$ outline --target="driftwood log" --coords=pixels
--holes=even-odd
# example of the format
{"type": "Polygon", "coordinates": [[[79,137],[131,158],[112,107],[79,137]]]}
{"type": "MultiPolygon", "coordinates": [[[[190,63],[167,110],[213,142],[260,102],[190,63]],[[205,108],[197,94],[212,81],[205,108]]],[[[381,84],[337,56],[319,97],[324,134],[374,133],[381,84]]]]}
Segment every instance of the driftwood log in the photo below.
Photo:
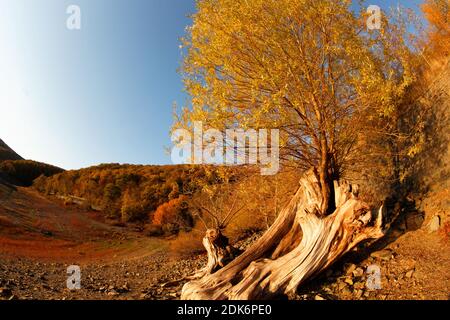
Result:
{"type": "Polygon", "coordinates": [[[319,180],[314,170],[309,170],[300,181],[300,187],[289,203],[282,211],[274,223],[264,235],[242,254],[222,268],[213,273],[219,263],[214,252],[215,248],[204,240],[210,262],[203,272],[202,277],[184,284],[180,299],[240,299],[269,299],[275,296],[292,293],[308,279],[320,273],[363,240],[370,239],[377,239],[383,236],[385,231],[382,226],[384,211],[384,206],[374,212],[362,201],[358,199],[357,188],[347,183],[334,182],[334,190],[336,210],[328,216],[324,216],[320,209],[323,202],[319,180]]]}

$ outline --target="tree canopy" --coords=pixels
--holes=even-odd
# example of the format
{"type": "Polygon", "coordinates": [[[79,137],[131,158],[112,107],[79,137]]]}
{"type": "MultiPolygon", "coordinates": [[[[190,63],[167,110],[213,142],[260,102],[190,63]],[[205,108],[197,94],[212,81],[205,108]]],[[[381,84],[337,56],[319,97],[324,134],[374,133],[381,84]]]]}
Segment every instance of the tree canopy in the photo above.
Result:
{"type": "MultiPolygon", "coordinates": [[[[312,166],[317,168],[325,200],[329,198],[332,180],[340,177],[354,154],[358,130],[365,130],[357,121],[370,110],[370,116],[387,118],[394,113],[398,102],[414,79],[411,63],[411,52],[404,34],[406,29],[405,25],[384,16],[380,30],[366,31],[365,13],[358,14],[351,10],[351,1],[283,0],[199,0],[197,4],[198,10],[193,16],[193,23],[182,43],[187,51],[182,70],[186,90],[191,96],[192,106],[185,107],[174,126],[189,126],[194,121],[201,121],[207,126],[223,130],[231,127],[280,129],[280,149],[282,159],[295,160],[299,168],[306,169],[312,166]]],[[[321,209],[328,211],[328,200],[321,209]]]]}

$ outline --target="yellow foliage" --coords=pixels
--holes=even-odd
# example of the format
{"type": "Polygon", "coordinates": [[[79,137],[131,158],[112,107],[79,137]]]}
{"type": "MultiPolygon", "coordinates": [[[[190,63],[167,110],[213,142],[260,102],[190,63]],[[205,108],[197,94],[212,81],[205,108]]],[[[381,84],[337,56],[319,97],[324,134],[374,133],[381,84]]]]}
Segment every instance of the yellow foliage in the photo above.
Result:
{"type": "Polygon", "coordinates": [[[187,36],[182,41],[187,51],[182,70],[186,90],[192,98],[192,106],[184,108],[176,118],[173,128],[190,127],[194,121],[202,121],[205,127],[213,127],[221,130],[234,127],[280,129],[280,140],[282,157],[300,160],[299,165],[305,168],[324,162],[324,166],[334,166],[335,174],[342,169],[352,149],[357,127],[349,125],[351,119],[370,109],[375,116],[388,118],[395,114],[395,108],[415,78],[413,59],[405,38],[405,26],[401,23],[392,23],[388,17],[384,17],[382,32],[364,32],[364,20],[350,9],[351,1],[303,0],[200,0],[187,36]]]}

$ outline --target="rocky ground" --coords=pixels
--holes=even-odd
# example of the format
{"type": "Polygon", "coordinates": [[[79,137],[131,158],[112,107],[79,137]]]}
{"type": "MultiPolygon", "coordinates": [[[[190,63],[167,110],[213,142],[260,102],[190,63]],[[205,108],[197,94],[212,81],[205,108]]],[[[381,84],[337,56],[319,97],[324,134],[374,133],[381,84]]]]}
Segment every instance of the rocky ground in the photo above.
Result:
{"type": "MultiPolygon", "coordinates": [[[[308,300],[343,299],[348,300],[371,299],[383,300],[394,299],[449,299],[450,278],[449,269],[450,264],[448,243],[437,233],[430,233],[426,230],[409,232],[405,229],[400,237],[391,242],[393,235],[388,236],[384,241],[367,248],[362,247],[350,253],[341,261],[317,278],[307,283],[297,294],[288,298],[299,300],[308,300]],[[378,267],[380,272],[379,287],[376,280],[368,280],[371,273],[375,276],[378,267]],[[373,288],[368,288],[371,282],[373,288]]],[[[39,262],[28,259],[0,257],[0,295],[1,299],[172,299],[178,299],[184,281],[172,286],[162,286],[168,282],[180,279],[200,268],[206,263],[206,255],[198,255],[187,258],[174,257],[168,251],[158,251],[153,254],[145,257],[109,263],[89,263],[81,265],[81,290],[68,290],[66,285],[67,277],[67,264],[51,262],[39,262]]],[[[252,243],[259,235],[254,236],[241,242],[237,245],[243,249],[252,243]]]]}
{"type": "Polygon", "coordinates": [[[188,270],[192,270],[201,265],[202,259],[192,259],[175,262],[162,252],[147,257],[130,261],[101,264],[93,264],[81,265],[81,290],[68,290],[66,283],[68,277],[67,270],[68,265],[63,263],[56,263],[36,262],[25,259],[18,259],[10,260],[0,257],[0,296],[4,299],[124,299],[174,299],[179,295],[174,288],[163,289],[160,285],[164,282],[180,277],[188,270]]]}
{"type": "MultiPolygon", "coordinates": [[[[89,221],[92,217],[80,212],[72,211],[28,194],[25,198],[18,197],[12,202],[0,202],[0,299],[97,299],[106,300],[129,299],[179,299],[183,281],[170,285],[164,285],[191,274],[205,265],[206,255],[179,256],[170,250],[169,239],[156,239],[112,227],[97,221],[94,228],[89,221]],[[67,268],[71,265],[79,265],[81,269],[81,290],[67,290],[67,268]],[[35,206],[31,214],[42,216],[38,224],[34,223],[27,210],[31,205],[35,206]],[[20,234],[12,226],[27,224],[26,233],[20,234]],[[58,212],[58,218],[53,217],[49,212],[58,212]],[[81,242],[81,236],[88,237],[81,242]],[[43,226],[47,232],[42,234],[43,226]],[[32,198],[33,204],[27,202],[32,198]]],[[[318,300],[331,299],[342,300],[377,299],[381,300],[400,299],[450,299],[450,228],[444,213],[425,215],[415,211],[404,217],[400,217],[385,237],[375,243],[361,245],[319,276],[303,285],[297,293],[288,298],[299,300],[318,300]]],[[[254,234],[234,245],[244,250],[262,234],[254,234]]]]}
{"type": "MultiPolygon", "coordinates": [[[[0,256],[0,299],[99,299],[103,300],[118,299],[176,299],[180,297],[181,288],[185,281],[167,286],[167,282],[173,282],[191,274],[206,265],[206,255],[202,254],[189,257],[180,258],[164,250],[159,250],[148,256],[109,263],[89,263],[81,265],[81,290],[67,290],[67,263],[43,262],[21,258],[9,258],[0,256]]],[[[244,249],[260,236],[256,234],[237,243],[237,247],[244,249]]]]}

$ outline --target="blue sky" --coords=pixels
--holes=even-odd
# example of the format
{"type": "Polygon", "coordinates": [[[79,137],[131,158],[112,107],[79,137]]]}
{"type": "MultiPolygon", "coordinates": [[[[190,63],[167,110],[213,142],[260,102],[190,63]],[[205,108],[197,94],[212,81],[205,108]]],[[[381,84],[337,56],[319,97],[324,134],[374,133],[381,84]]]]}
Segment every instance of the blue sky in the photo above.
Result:
{"type": "MultiPolygon", "coordinates": [[[[170,145],[169,129],[172,121],[172,106],[175,101],[180,105],[186,102],[180,77],[177,72],[181,59],[179,40],[190,21],[188,15],[195,11],[194,0],[0,0],[0,137],[23,157],[60,166],[66,169],[75,169],[92,165],[111,162],[145,164],[170,164],[170,157],[164,149],[170,145]],[[81,30],[70,31],[66,27],[66,8],[73,3],[81,8],[81,30]]],[[[383,8],[395,5],[397,1],[368,1],[383,8]]],[[[398,1],[405,6],[417,4],[419,0],[407,1],[398,1]]]]}

